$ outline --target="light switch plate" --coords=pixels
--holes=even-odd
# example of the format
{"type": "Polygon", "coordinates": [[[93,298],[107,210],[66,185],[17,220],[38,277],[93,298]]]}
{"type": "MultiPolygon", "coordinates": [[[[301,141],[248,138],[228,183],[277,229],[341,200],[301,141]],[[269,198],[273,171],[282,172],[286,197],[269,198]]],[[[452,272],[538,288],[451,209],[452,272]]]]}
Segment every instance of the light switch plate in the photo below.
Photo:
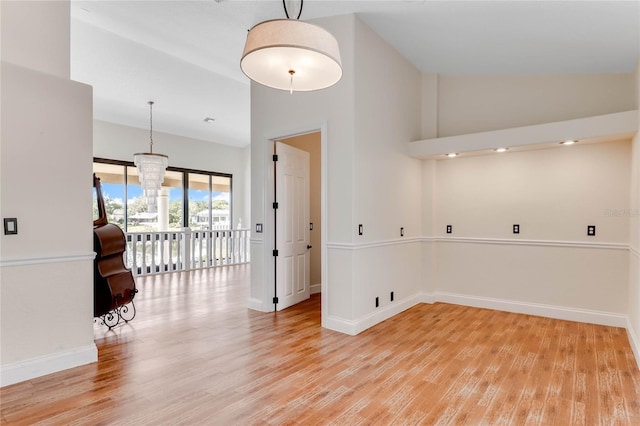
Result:
{"type": "Polygon", "coordinates": [[[18,233],[17,222],[17,218],[4,218],[4,234],[7,235],[14,235],[18,233]]]}

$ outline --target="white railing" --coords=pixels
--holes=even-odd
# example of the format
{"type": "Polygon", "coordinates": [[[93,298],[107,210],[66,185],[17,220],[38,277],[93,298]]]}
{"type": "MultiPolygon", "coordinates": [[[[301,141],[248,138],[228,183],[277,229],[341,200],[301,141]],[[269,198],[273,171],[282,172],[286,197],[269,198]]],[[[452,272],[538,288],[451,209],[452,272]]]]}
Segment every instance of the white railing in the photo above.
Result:
{"type": "Polygon", "coordinates": [[[131,268],[134,276],[188,270],[227,265],[246,263],[250,261],[249,250],[250,229],[192,230],[188,228],[173,231],[160,231],[130,232],[126,233],[126,245],[125,260],[127,267],[131,268]]]}

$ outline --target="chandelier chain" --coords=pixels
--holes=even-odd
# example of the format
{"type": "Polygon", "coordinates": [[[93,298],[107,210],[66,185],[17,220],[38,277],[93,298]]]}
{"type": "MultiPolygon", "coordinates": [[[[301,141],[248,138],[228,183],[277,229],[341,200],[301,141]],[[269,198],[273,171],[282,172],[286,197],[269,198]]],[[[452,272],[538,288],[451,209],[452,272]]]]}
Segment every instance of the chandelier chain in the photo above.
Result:
{"type": "MultiPolygon", "coordinates": [[[[295,19],[299,20],[302,12],[303,6],[303,0],[300,0],[300,7],[298,15],[295,19]]],[[[283,0],[283,5],[285,13],[287,19],[290,19],[290,16],[289,16],[286,4],[286,0],[283,0]]]]}
{"type": "Polygon", "coordinates": [[[148,103],[150,107],[150,153],[153,153],[153,124],[152,109],[154,102],[152,101],[148,101],[148,103]]]}

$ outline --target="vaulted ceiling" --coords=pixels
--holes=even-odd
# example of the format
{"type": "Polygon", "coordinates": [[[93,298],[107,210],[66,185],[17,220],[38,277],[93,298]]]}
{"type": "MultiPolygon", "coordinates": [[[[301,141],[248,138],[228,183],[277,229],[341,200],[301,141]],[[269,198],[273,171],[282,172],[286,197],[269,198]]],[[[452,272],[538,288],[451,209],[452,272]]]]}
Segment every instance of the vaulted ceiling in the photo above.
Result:
{"type": "MultiPolygon", "coordinates": [[[[284,17],[283,3],[278,0],[134,1],[113,0],[109,1],[71,1],[71,78],[94,86],[94,115],[96,119],[141,128],[149,127],[148,100],[154,100],[154,130],[240,147],[250,144],[250,100],[249,81],[240,70],[239,64],[247,30],[260,21],[284,17]],[[205,117],[215,118],[214,123],[205,123],[205,117]]],[[[640,55],[640,1],[432,1],[406,0],[384,1],[348,1],[306,0],[301,20],[354,13],[423,72],[462,75],[511,74],[605,73],[632,73],[640,55]]]]}

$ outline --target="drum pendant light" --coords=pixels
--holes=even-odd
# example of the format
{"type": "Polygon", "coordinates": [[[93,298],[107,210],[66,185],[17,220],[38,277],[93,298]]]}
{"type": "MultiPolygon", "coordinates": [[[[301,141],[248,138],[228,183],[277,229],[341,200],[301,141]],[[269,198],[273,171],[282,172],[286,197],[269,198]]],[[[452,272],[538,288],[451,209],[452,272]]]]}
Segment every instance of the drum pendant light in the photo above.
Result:
{"type": "MultiPolygon", "coordinates": [[[[265,21],[256,25],[249,31],[241,60],[241,70],[253,81],[272,88],[290,91],[311,91],[327,88],[338,82],[342,76],[342,68],[338,42],[329,32],[319,26],[295,19],[288,19],[287,5],[283,2],[287,19],[280,19],[265,21]]],[[[300,12],[303,6],[301,1],[300,12]]]]}

